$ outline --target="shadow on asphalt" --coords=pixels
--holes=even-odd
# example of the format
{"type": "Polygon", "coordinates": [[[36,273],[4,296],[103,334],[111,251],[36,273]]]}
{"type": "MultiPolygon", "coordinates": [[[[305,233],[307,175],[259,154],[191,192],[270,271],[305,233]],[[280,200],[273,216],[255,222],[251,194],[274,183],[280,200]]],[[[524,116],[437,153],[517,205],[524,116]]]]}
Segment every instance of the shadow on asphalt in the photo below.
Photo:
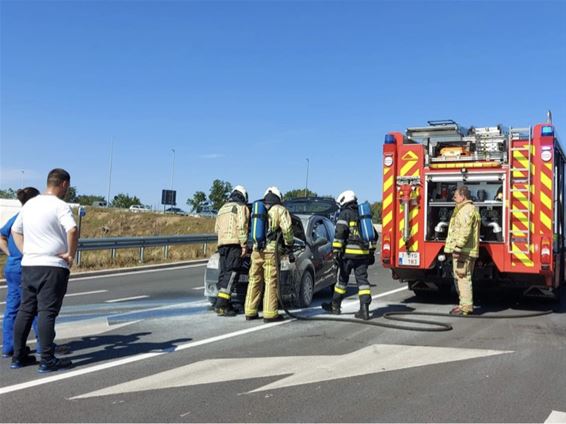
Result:
{"type": "MultiPolygon", "coordinates": [[[[370,316],[371,319],[379,318],[383,316],[383,315],[387,313],[398,312],[405,312],[409,313],[415,311],[415,308],[404,305],[396,304],[388,305],[385,307],[378,308],[372,311],[370,310],[371,315],[370,316]]],[[[371,309],[371,303],[370,306],[371,309]]]]}
{"type": "Polygon", "coordinates": [[[163,342],[147,342],[141,341],[141,337],[153,334],[150,332],[141,332],[125,335],[107,335],[82,337],[80,340],[72,341],[67,344],[74,354],[69,357],[77,366],[83,366],[107,360],[116,359],[152,352],[173,352],[178,344],[193,340],[190,338],[181,338],[163,342]],[[77,351],[85,350],[96,349],[95,351],[77,355],[77,351]]]}
{"type": "MultiPolygon", "coordinates": [[[[566,313],[566,296],[564,290],[561,291],[558,301],[546,298],[530,298],[522,296],[519,292],[506,289],[481,289],[479,290],[474,290],[474,315],[491,314],[504,311],[531,312],[539,312],[551,310],[555,313],[566,313]]],[[[423,293],[418,295],[414,295],[403,300],[402,303],[430,305],[451,305],[456,306],[458,303],[458,297],[454,289],[451,293],[423,293]]]]}

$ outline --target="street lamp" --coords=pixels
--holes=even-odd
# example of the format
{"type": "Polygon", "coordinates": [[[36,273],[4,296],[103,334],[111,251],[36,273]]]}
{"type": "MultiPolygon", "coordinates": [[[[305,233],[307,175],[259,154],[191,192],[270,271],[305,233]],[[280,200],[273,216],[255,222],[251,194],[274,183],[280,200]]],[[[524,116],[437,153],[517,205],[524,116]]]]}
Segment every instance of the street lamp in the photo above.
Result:
{"type": "Polygon", "coordinates": [[[310,163],[309,158],[306,158],[307,164],[306,176],[305,193],[305,198],[307,197],[308,189],[308,183],[309,167],[310,163]]]}
{"type": "Polygon", "coordinates": [[[110,204],[110,195],[111,185],[113,157],[114,137],[112,137],[111,142],[111,148],[109,166],[108,187],[107,196],[106,207],[108,208],[110,204]]]}
{"type": "Polygon", "coordinates": [[[172,153],[173,153],[172,164],[171,182],[171,190],[173,190],[174,175],[175,161],[175,149],[171,149],[172,153]]]}

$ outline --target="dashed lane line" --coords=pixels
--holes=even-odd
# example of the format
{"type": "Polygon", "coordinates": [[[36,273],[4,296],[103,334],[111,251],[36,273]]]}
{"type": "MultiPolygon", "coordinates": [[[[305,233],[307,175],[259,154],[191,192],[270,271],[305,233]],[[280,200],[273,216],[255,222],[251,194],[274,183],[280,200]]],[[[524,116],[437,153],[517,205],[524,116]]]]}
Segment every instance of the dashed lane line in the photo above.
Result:
{"type": "MultiPolygon", "coordinates": [[[[64,298],[69,297],[85,295],[101,293],[108,292],[108,290],[98,290],[94,291],[91,291],[74,293],[66,294],[64,298]]],[[[0,302],[0,305],[6,304],[6,302],[0,302]]]]}
{"type": "Polygon", "coordinates": [[[141,296],[136,296],[124,298],[114,299],[110,300],[106,300],[105,303],[113,303],[122,302],[147,298],[150,296],[148,295],[139,295],[141,296]]]}
{"type": "MultiPolygon", "coordinates": [[[[182,266],[165,268],[161,269],[143,270],[117,273],[109,274],[94,276],[90,276],[80,277],[74,278],[71,276],[69,281],[71,282],[88,280],[104,278],[109,278],[122,276],[143,274],[175,270],[185,269],[199,267],[205,267],[207,263],[202,263],[200,264],[184,265],[182,266]]],[[[1,285],[0,289],[4,289],[7,288],[7,285],[1,285]]]]}

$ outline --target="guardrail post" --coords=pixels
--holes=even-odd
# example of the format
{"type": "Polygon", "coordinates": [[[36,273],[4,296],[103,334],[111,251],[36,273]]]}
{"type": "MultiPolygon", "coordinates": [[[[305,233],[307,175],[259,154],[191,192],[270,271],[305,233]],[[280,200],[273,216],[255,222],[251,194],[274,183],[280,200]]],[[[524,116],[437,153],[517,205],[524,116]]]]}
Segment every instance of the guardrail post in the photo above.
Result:
{"type": "Polygon", "coordinates": [[[76,255],[76,265],[79,266],[80,266],[81,262],[81,251],[79,250],[77,250],[76,255]]]}
{"type": "Polygon", "coordinates": [[[206,257],[208,248],[208,243],[209,242],[205,241],[204,246],[204,254],[206,257]]]}
{"type": "Polygon", "coordinates": [[[111,258],[113,262],[116,260],[116,249],[112,248],[114,249],[111,249],[111,258]]]}
{"type": "Polygon", "coordinates": [[[163,249],[163,254],[165,259],[167,259],[168,255],[169,246],[167,245],[165,245],[163,249]]]}
{"type": "Polygon", "coordinates": [[[144,263],[144,247],[142,247],[144,246],[140,247],[140,263],[144,263]]]}

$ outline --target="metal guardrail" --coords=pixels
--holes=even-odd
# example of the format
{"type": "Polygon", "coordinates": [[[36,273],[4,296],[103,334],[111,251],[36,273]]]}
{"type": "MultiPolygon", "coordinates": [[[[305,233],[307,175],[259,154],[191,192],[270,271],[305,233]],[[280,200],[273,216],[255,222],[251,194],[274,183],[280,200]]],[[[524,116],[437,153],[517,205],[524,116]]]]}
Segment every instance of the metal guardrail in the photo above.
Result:
{"type": "Polygon", "coordinates": [[[208,242],[217,242],[217,236],[214,234],[194,234],[190,235],[164,236],[138,237],[95,238],[85,239],[80,239],[78,245],[76,263],[80,266],[81,258],[81,252],[85,251],[102,250],[111,250],[113,261],[116,257],[116,249],[140,248],[140,263],[144,262],[144,250],[148,247],[163,247],[163,254],[167,259],[169,246],[174,245],[202,243],[205,255],[207,254],[208,246],[208,242]]]}

